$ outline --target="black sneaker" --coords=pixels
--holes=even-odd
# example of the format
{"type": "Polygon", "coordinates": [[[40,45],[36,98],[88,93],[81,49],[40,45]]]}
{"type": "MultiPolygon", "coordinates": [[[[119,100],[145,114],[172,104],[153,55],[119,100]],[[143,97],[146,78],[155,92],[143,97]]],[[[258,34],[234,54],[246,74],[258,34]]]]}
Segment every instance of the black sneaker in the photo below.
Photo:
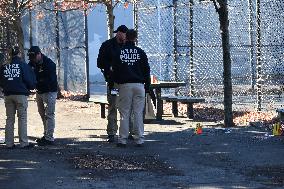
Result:
{"type": "Polygon", "coordinates": [[[29,149],[34,147],[35,145],[32,143],[30,143],[26,146],[20,148],[23,149],[29,149]]]}
{"type": "Polygon", "coordinates": [[[115,142],[115,138],[114,135],[108,135],[108,142],[111,143],[115,142]]]}
{"type": "Polygon", "coordinates": [[[128,139],[130,140],[134,140],[134,139],[133,135],[129,134],[128,139]]]}
{"type": "Polygon", "coordinates": [[[117,142],[116,146],[121,148],[125,148],[126,146],[126,144],[118,143],[117,142]]]}
{"type": "Polygon", "coordinates": [[[44,135],[43,137],[36,139],[36,141],[37,143],[44,139],[45,139],[44,135]]]}
{"type": "Polygon", "coordinates": [[[17,146],[14,144],[11,146],[6,146],[6,149],[13,149],[17,146]]]}
{"type": "Polygon", "coordinates": [[[45,139],[46,138],[43,138],[37,142],[38,146],[45,146],[50,145],[54,145],[54,141],[50,141],[45,139]]]}

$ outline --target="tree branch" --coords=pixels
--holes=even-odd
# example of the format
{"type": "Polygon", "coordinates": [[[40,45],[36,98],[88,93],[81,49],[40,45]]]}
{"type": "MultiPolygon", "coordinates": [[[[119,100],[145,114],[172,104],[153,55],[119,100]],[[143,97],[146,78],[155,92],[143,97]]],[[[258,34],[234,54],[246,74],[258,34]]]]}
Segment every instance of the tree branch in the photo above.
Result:
{"type": "MultiPolygon", "coordinates": [[[[213,3],[216,11],[218,14],[220,10],[220,6],[218,7],[216,0],[212,0],[213,3]]],[[[219,2],[218,1],[218,3],[219,3],[219,2]]]]}

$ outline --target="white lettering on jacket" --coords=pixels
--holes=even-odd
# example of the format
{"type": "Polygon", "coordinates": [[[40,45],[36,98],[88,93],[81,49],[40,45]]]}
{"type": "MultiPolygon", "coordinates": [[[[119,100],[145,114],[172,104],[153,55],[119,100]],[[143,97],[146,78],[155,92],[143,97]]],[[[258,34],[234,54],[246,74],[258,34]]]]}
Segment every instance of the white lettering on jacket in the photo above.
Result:
{"type": "Polygon", "coordinates": [[[135,64],[139,59],[140,61],[140,53],[139,55],[137,49],[124,49],[122,50],[121,50],[120,54],[120,58],[122,62],[122,63],[126,63],[131,66],[135,64]]]}
{"type": "Polygon", "coordinates": [[[9,80],[14,80],[12,79],[20,77],[20,69],[19,64],[7,64],[9,65],[5,65],[4,72],[4,77],[8,79],[9,80]]]}

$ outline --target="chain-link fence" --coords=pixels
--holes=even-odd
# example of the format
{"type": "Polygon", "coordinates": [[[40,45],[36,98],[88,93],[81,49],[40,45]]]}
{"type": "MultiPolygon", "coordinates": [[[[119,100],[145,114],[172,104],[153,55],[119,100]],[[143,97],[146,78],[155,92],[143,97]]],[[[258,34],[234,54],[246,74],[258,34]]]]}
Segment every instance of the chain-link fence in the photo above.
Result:
{"type": "Polygon", "coordinates": [[[23,18],[25,29],[24,27],[25,40],[26,38],[25,48],[28,49],[31,44],[40,46],[43,52],[53,60],[57,65],[58,77],[60,88],[69,91],[87,93],[86,88],[87,83],[86,60],[87,53],[86,46],[86,30],[84,12],[79,10],[65,11],[67,12],[56,11],[53,4],[42,4],[26,14],[23,18]]]}
{"type": "MultiPolygon", "coordinates": [[[[22,24],[24,35],[24,41],[25,55],[32,44],[33,45],[39,46],[44,54],[53,60],[57,66],[57,74],[59,83],[59,87],[63,90],[83,93],[84,94],[88,94],[87,87],[87,54],[86,29],[86,18],[83,11],[79,10],[73,10],[62,12],[56,10],[53,3],[45,3],[37,6],[31,10],[27,10],[23,15],[22,20],[22,24]]],[[[0,20],[1,24],[0,31],[1,38],[0,45],[2,52],[10,46],[17,44],[17,35],[12,35],[16,32],[11,31],[11,27],[0,20]]]]}
{"type": "MultiPolygon", "coordinates": [[[[137,3],[135,11],[136,20],[136,24],[139,34],[139,44],[146,52],[149,58],[152,74],[156,75],[159,80],[178,81],[186,81],[187,87],[174,91],[182,95],[191,95],[204,97],[210,102],[223,102],[223,54],[221,39],[219,16],[215,9],[212,1],[187,0],[144,0],[137,3]]],[[[233,99],[234,104],[246,105],[257,107],[261,105],[262,108],[273,108],[281,106],[283,102],[284,68],[284,28],[283,24],[284,18],[284,2],[271,0],[228,0],[229,17],[230,45],[232,65],[233,99]],[[256,92],[261,89],[261,93],[256,92]]]]}

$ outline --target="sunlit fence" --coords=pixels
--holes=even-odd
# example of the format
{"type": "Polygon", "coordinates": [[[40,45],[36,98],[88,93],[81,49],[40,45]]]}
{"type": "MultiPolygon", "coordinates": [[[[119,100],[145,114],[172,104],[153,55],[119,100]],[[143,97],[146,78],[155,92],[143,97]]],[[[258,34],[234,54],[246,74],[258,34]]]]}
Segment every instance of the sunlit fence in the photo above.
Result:
{"type": "MultiPolygon", "coordinates": [[[[136,24],[139,34],[139,45],[145,50],[148,55],[152,73],[157,76],[160,80],[181,81],[187,82],[187,87],[174,92],[183,95],[190,95],[206,97],[209,102],[216,102],[218,103],[223,101],[223,63],[219,17],[212,2],[208,1],[202,2],[198,0],[143,0],[135,6],[135,18],[136,24]]],[[[282,24],[284,20],[284,2],[271,0],[228,0],[229,14],[230,48],[231,52],[232,68],[233,96],[234,104],[246,104],[257,107],[259,104],[263,107],[270,108],[283,105],[284,57],[284,25],[282,24]],[[256,92],[257,88],[261,89],[261,101],[259,100],[256,92]],[[260,50],[260,56],[257,56],[257,50],[260,50]],[[260,79],[256,78],[261,75],[260,79]]]]}
{"type": "MultiPolygon", "coordinates": [[[[40,47],[43,53],[52,59],[57,64],[57,72],[60,88],[63,90],[76,92],[87,93],[87,69],[86,65],[87,59],[87,53],[86,25],[84,13],[80,10],[75,10],[63,12],[56,11],[52,4],[45,3],[47,4],[42,4],[29,11],[25,12],[22,19],[22,23],[24,35],[24,41],[25,55],[32,44],[40,47]]],[[[0,32],[1,38],[0,45],[2,52],[10,46],[17,44],[17,35],[14,35],[14,31],[12,31],[11,26],[5,25],[4,21],[1,22],[0,32]]]]}

